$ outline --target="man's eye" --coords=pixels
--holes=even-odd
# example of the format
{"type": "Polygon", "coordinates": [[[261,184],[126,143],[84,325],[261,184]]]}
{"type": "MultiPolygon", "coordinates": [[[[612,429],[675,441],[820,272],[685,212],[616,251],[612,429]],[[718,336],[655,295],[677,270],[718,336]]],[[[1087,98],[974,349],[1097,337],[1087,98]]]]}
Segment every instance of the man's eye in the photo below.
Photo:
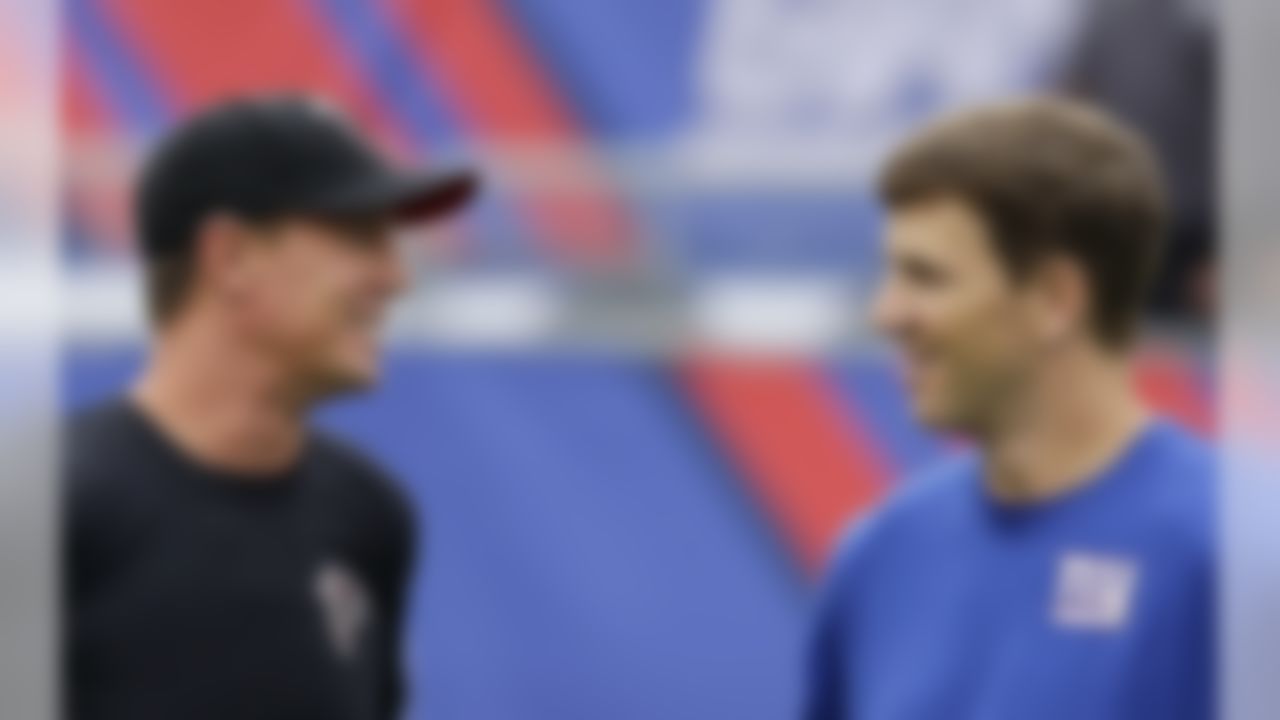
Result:
{"type": "Polygon", "coordinates": [[[362,249],[374,248],[380,244],[385,233],[380,226],[368,224],[349,223],[339,229],[339,236],[346,243],[362,249]]]}
{"type": "Polygon", "coordinates": [[[356,242],[362,246],[373,246],[378,244],[380,233],[378,229],[361,227],[352,230],[351,238],[356,242]]]}

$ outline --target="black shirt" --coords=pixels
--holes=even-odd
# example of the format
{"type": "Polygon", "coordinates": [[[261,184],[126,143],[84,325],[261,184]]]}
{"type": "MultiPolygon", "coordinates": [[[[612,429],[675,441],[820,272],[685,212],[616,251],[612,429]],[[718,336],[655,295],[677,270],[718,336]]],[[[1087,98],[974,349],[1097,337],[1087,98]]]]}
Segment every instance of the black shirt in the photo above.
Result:
{"type": "Polygon", "coordinates": [[[65,496],[65,684],[69,718],[80,720],[380,720],[395,717],[400,702],[399,633],[413,546],[414,525],[408,504],[374,465],[338,441],[313,433],[293,470],[275,477],[238,477],[212,470],[184,456],[128,402],[119,401],[80,415],[71,422],[65,496]]]}

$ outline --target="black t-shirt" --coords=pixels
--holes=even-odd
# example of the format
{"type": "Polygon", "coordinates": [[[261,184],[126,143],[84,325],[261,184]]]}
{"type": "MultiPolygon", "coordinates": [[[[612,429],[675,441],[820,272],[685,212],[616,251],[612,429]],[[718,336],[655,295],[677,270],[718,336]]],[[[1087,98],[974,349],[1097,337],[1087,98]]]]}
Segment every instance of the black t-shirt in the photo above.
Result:
{"type": "Polygon", "coordinates": [[[203,467],[180,453],[131,403],[120,401],[83,413],[70,423],[64,530],[65,694],[69,718],[76,720],[380,720],[395,717],[400,703],[399,635],[414,542],[414,525],[409,505],[376,467],[349,447],[314,433],[294,470],[275,477],[235,477],[203,467]]]}

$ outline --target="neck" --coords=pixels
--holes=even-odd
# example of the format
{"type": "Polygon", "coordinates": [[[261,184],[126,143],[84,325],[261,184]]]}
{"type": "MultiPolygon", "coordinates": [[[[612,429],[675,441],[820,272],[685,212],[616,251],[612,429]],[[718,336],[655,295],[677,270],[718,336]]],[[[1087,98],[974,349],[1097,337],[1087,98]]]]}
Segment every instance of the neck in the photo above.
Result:
{"type": "Polygon", "coordinates": [[[1095,350],[1082,350],[1072,353],[1060,353],[1044,367],[1019,405],[1011,410],[995,429],[980,440],[986,460],[988,490],[999,500],[1016,503],[1038,502],[1060,496],[1093,480],[1124,451],[1145,426],[1150,417],[1131,382],[1128,365],[1123,359],[1095,350]]]}
{"type": "Polygon", "coordinates": [[[185,453],[203,464],[230,472],[259,475],[277,473],[290,467],[298,456],[305,438],[305,415],[307,404],[291,386],[289,375],[266,357],[207,324],[188,323],[183,327],[168,328],[156,342],[147,369],[131,391],[133,401],[163,433],[185,453]]]}

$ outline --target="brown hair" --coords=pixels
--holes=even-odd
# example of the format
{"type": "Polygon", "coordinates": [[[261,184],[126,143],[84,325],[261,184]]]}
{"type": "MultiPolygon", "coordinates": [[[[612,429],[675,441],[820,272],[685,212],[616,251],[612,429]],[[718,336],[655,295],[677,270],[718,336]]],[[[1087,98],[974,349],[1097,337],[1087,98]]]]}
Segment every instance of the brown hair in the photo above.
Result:
{"type": "Polygon", "coordinates": [[[165,326],[177,313],[187,301],[195,265],[193,253],[187,252],[178,252],[157,258],[150,258],[146,261],[145,276],[147,308],[152,325],[158,328],[165,326]]]}
{"type": "Polygon", "coordinates": [[[892,155],[880,179],[880,195],[890,209],[941,196],[955,196],[973,205],[991,227],[997,255],[1014,278],[1024,277],[1041,259],[1061,253],[1081,263],[1091,287],[1091,322],[1098,338],[1111,346],[1124,346],[1135,336],[1144,301],[1163,243],[1168,216],[1161,178],[1150,150],[1139,137],[1103,112],[1078,102],[1055,98],[1037,98],[987,106],[955,114],[922,130],[892,155]]]}

